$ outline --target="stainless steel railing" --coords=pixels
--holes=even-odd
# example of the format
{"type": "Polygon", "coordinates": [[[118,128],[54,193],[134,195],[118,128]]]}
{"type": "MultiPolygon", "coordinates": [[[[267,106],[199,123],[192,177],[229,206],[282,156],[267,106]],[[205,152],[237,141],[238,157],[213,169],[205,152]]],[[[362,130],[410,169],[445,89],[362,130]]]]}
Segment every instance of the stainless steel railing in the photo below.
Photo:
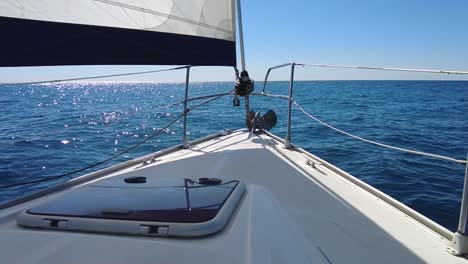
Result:
{"type": "Polygon", "coordinates": [[[396,147],[362,138],[336,128],[318,119],[307,112],[293,99],[294,78],[295,66],[312,67],[353,69],[366,70],[396,71],[426,73],[445,74],[468,75],[468,71],[429,70],[425,69],[412,69],[404,68],[382,67],[355,66],[341,65],[311,64],[307,64],[291,62],[271,67],[267,70],[264,81],[263,88],[261,93],[253,93],[251,95],[285,99],[288,100],[287,127],[287,133],[284,142],[284,148],[292,148],[291,139],[291,126],[292,104],[295,104],[302,112],[318,122],[340,133],[362,141],[382,147],[388,148],[409,153],[432,157],[448,161],[452,161],[461,164],[466,164],[463,193],[458,228],[453,237],[451,244],[447,249],[448,252],[457,255],[468,254],[468,156],[466,160],[460,160],[439,155],[396,147]],[[289,85],[289,96],[266,93],[268,78],[272,70],[285,67],[291,66],[289,85]]]}
{"type": "MultiPolygon", "coordinates": [[[[233,91],[222,93],[208,95],[189,98],[188,96],[189,94],[190,72],[190,69],[194,66],[188,65],[186,66],[180,67],[177,69],[186,69],[185,88],[183,104],[183,126],[182,145],[184,149],[188,149],[190,147],[190,143],[188,139],[187,130],[187,115],[192,109],[188,107],[188,102],[197,100],[208,99],[212,98],[215,99],[231,94],[234,94],[233,91]]],[[[238,72],[237,68],[234,67],[235,75],[237,78],[238,72]]],[[[209,101],[206,102],[210,102],[210,99],[209,101]]]]}
{"type": "Polygon", "coordinates": [[[251,95],[258,96],[262,96],[280,98],[288,100],[287,126],[287,133],[284,142],[284,148],[292,148],[291,139],[291,121],[293,98],[294,78],[295,66],[299,64],[292,62],[290,63],[286,63],[271,67],[267,70],[264,81],[263,88],[261,93],[254,93],[251,95]],[[272,70],[281,68],[291,66],[290,74],[289,87],[289,95],[287,96],[275,94],[269,94],[265,92],[268,81],[268,78],[272,70]]]}
{"type": "Polygon", "coordinates": [[[184,104],[183,102],[184,108],[183,127],[183,132],[182,145],[184,149],[185,149],[189,148],[189,144],[187,136],[187,117],[188,97],[189,82],[190,72],[190,66],[187,66],[186,71],[185,89],[184,104]]]}

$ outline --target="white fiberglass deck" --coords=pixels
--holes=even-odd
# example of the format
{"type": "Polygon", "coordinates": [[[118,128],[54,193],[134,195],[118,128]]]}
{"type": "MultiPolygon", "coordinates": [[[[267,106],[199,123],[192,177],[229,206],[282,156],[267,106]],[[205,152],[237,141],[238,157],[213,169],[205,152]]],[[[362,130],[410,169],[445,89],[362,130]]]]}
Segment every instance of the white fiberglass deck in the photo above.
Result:
{"type": "Polygon", "coordinates": [[[331,170],[320,160],[296,150],[284,150],[280,143],[267,135],[249,137],[249,133],[240,131],[199,144],[188,150],[179,150],[160,157],[154,162],[145,166],[138,165],[115,174],[142,175],[149,177],[188,177],[192,178],[207,177],[232,178],[244,181],[247,186],[247,192],[227,227],[223,231],[208,237],[186,239],[127,236],[26,229],[16,225],[16,217],[19,212],[60,194],[56,194],[0,211],[0,263],[223,263],[444,263],[467,263],[466,259],[451,255],[445,251],[448,240],[424,225],[331,170]]]}

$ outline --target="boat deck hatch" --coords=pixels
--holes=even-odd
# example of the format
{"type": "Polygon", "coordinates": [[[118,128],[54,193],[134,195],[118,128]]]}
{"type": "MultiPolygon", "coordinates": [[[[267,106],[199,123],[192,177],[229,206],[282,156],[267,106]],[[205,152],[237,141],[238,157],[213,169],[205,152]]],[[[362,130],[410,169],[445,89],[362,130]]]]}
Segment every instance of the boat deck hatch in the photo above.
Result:
{"type": "Polygon", "coordinates": [[[65,194],[38,206],[26,210],[18,217],[17,222],[21,226],[59,230],[82,231],[157,236],[199,236],[208,235],[220,230],[227,224],[245,189],[244,185],[236,180],[227,181],[216,178],[202,178],[198,179],[180,178],[157,178],[141,176],[120,176],[97,182],[93,184],[65,194]]]}

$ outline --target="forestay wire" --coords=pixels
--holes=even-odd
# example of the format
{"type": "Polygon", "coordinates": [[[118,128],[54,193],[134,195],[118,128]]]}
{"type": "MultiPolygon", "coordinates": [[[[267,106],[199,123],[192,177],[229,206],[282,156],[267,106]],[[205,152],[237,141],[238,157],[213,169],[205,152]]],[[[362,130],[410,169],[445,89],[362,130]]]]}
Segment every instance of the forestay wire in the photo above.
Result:
{"type": "Polygon", "coordinates": [[[327,127],[337,132],[355,139],[371,144],[386,148],[400,151],[413,154],[425,156],[438,159],[454,162],[461,164],[467,164],[467,161],[444,156],[425,152],[408,149],[393,146],[378,142],[366,139],[352,134],[339,129],[319,119],[308,112],[296,102],[297,101],[292,100],[293,104],[302,112],[309,117],[322,125],[327,127]]]}

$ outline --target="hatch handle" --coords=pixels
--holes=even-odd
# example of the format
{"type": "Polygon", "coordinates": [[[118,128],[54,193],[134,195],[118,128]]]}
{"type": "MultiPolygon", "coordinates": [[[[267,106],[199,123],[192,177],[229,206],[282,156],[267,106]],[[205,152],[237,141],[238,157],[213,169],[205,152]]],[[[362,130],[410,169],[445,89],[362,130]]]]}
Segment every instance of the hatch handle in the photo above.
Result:
{"type": "Polygon", "coordinates": [[[135,184],[136,183],[146,183],[146,177],[142,176],[131,176],[133,177],[128,177],[124,179],[125,183],[135,184]]]}

